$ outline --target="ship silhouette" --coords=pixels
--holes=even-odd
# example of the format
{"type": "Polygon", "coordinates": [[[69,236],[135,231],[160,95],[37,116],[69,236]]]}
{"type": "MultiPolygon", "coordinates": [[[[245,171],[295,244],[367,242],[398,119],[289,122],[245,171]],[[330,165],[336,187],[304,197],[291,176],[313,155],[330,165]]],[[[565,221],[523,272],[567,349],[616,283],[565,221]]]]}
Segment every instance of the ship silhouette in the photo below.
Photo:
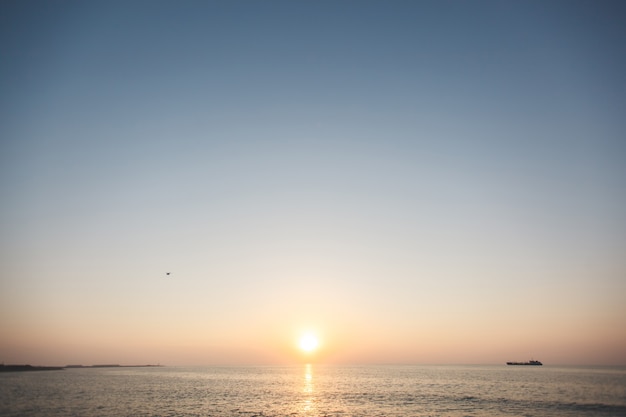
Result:
{"type": "Polygon", "coordinates": [[[508,362],[505,364],[510,365],[524,365],[537,366],[541,366],[543,365],[542,362],[535,360],[529,360],[531,361],[523,362],[508,362]]]}

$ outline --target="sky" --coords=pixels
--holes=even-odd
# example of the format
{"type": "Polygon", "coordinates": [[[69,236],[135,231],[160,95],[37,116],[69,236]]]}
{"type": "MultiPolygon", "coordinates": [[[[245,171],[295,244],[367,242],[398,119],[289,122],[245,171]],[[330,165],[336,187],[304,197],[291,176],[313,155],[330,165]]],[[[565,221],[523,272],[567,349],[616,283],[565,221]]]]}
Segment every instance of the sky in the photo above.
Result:
{"type": "Polygon", "coordinates": [[[45,2],[1,1],[0,7],[0,362],[51,365],[79,364],[264,365],[312,362],[339,364],[494,364],[536,358],[547,364],[626,365],[626,25],[626,7],[618,1],[157,1],[45,2]],[[307,331],[318,339],[319,347],[309,354],[298,349],[298,338],[307,331]]]}

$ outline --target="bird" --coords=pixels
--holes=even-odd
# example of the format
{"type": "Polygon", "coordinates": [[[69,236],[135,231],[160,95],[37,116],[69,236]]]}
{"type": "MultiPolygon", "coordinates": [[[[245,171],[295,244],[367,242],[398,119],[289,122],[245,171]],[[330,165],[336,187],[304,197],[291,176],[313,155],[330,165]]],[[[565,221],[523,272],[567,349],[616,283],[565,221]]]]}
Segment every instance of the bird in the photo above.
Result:
{"type": "Polygon", "coordinates": [[[168,277],[171,273],[172,272],[166,272],[166,274],[168,277]]]}

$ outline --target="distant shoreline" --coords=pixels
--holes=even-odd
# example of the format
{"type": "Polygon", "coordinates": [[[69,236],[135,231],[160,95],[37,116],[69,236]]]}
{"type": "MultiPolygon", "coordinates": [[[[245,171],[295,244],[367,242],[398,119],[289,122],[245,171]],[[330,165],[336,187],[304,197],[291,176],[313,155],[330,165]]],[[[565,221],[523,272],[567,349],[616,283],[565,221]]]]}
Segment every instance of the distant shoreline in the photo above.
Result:
{"type": "Polygon", "coordinates": [[[26,364],[27,365],[8,365],[0,364],[0,372],[18,372],[41,371],[50,371],[70,369],[81,369],[104,368],[130,368],[161,367],[164,365],[153,365],[149,364],[145,365],[123,365],[113,364],[91,365],[77,365],[55,366],[34,366],[26,364]]]}
{"type": "Polygon", "coordinates": [[[67,365],[62,368],[66,369],[97,368],[128,368],[149,367],[163,367],[164,365],[157,364],[131,365],[107,364],[98,364],[94,365],[67,365]]]}
{"type": "Polygon", "coordinates": [[[62,367],[42,366],[20,365],[0,365],[0,372],[14,372],[37,371],[44,371],[61,370],[65,369],[62,367]]]}

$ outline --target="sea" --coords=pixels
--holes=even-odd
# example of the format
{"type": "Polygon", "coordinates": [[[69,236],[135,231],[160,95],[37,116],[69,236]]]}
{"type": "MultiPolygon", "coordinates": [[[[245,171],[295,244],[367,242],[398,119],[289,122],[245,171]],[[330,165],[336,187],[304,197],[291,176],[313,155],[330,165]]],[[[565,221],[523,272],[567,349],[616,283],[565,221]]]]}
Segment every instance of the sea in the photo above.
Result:
{"type": "Polygon", "coordinates": [[[296,366],[222,367],[149,367],[83,368],[52,371],[10,372],[0,373],[0,416],[208,416],[256,417],[289,416],[530,416],[626,416],[626,367],[488,366],[327,366],[309,364],[296,366]]]}

